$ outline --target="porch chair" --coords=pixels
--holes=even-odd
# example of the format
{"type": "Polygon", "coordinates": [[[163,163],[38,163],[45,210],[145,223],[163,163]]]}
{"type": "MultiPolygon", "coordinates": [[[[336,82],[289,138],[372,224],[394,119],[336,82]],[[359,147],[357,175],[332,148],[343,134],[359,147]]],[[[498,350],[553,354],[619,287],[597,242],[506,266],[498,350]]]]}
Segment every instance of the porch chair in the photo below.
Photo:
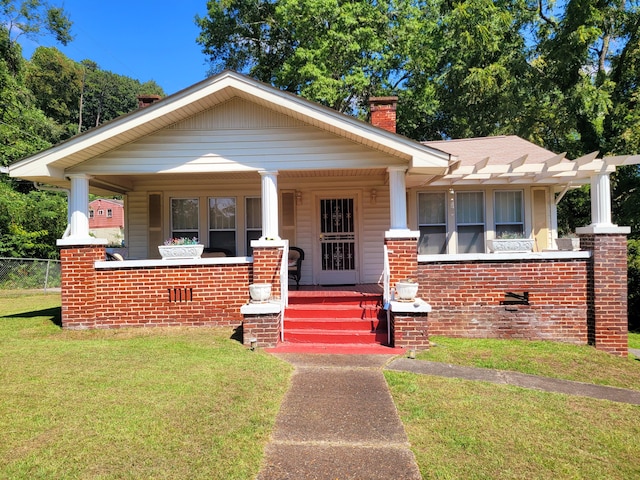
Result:
{"type": "Polygon", "coordinates": [[[301,248],[295,247],[289,247],[288,264],[288,274],[289,278],[293,278],[296,282],[296,289],[299,290],[299,284],[301,276],[301,266],[305,256],[304,252],[301,248]]]}

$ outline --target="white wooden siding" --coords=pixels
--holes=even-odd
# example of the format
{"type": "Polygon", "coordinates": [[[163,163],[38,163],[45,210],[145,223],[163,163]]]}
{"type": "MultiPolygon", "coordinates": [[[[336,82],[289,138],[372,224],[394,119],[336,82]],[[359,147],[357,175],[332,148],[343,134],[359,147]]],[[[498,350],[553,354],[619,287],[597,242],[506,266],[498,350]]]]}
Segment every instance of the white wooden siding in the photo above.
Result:
{"type": "Polygon", "coordinates": [[[289,170],[347,168],[384,168],[390,165],[407,165],[409,160],[388,155],[365,147],[352,141],[243,100],[236,99],[82,163],[68,171],[98,175],[104,174],[183,173],[248,171],[264,169],[289,170]]]}

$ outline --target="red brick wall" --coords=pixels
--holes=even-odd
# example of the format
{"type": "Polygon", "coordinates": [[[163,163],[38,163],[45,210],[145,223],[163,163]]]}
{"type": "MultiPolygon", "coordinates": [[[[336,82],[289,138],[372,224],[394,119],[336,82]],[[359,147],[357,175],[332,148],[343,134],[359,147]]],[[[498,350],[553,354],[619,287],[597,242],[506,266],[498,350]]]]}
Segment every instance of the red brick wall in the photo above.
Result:
{"type": "Polygon", "coordinates": [[[415,349],[416,351],[429,349],[429,333],[428,329],[430,325],[430,319],[428,314],[422,313],[409,315],[399,313],[391,315],[391,325],[393,346],[397,348],[404,348],[415,349]]]}
{"type": "Polygon", "coordinates": [[[390,286],[394,289],[396,283],[407,278],[417,280],[418,267],[417,258],[417,239],[385,239],[388,254],[390,270],[390,286]]]}
{"type": "Polygon", "coordinates": [[[241,326],[242,320],[239,307],[249,301],[248,283],[252,273],[252,265],[247,263],[222,265],[164,266],[141,268],[117,268],[94,270],[94,262],[105,258],[105,248],[99,247],[62,248],[62,327],[73,329],[179,325],[192,326],[241,326]]]}
{"type": "Polygon", "coordinates": [[[95,328],[96,304],[95,297],[97,292],[96,277],[94,262],[105,258],[105,250],[103,246],[90,247],[63,247],[60,252],[61,258],[61,286],[62,316],[63,326],[67,328],[95,328]]]}
{"type": "Polygon", "coordinates": [[[175,266],[142,268],[106,269],[97,271],[96,294],[96,324],[102,328],[140,326],[238,326],[243,322],[239,307],[249,301],[248,288],[251,264],[223,265],[175,266]]]}
{"type": "Polygon", "coordinates": [[[596,235],[585,235],[580,238],[581,248],[591,250],[593,254],[590,268],[593,275],[593,279],[589,286],[589,343],[593,345],[598,349],[613,354],[626,357],[628,353],[627,285],[627,235],[610,234],[598,234],[596,235]]]}
{"type": "Polygon", "coordinates": [[[276,298],[280,296],[280,274],[283,249],[276,247],[253,247],[254,268],[251,283],[270,283],[272,287],[271,293],[272,297],[276,298]]]}
{"type": "Polygon", "coordinates": [[[425,263],[419,265],[420,297],[431,304],[433,310],[429,315],[429,334],[460,337],[544,339],[574,343],[587,343],[587,297],[588,259],[570,260],[547,260],[541,261],[425,263]],[[506,292],[529,292],[529,305],[499,305],[506,292]]]}
{"type": "Polygon", "coordinates": [[[265,314],[263,315],[245,315],[244,320],[242,325],[243,329],[243,344],[246,346],[251,346],[251,339],[256,338],[258,348],[268,348],[277,346],[280,336],[280,314],[265,314]]]}

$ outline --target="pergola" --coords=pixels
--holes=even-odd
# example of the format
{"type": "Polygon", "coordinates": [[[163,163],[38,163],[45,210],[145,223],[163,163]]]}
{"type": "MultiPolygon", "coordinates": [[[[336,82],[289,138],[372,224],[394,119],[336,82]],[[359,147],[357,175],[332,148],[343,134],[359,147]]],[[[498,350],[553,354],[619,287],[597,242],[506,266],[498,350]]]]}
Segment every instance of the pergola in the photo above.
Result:
{"type": "Polygon", "coordinates": [[[574,160],[566,159],[566,153],[556,154],[516,136],[499,136],[447,141],[424,142],[425,145],[447,152],[451,155],[450,167],[446,174],[437,176],[420,176],[406,182],[410,184],[435,187],[454,188],[460,186],[497,185],[531,185],[552,186],[557,195],[555,200],[557,204],[568,190],[589,183],[591,187],[592,227],[607,228],[616,227],[611,221],[611,205],[610,176],[619,166],[640,164],[640,155],[606,156],[598,159],[599,152],[594,152],[574,160]]]}

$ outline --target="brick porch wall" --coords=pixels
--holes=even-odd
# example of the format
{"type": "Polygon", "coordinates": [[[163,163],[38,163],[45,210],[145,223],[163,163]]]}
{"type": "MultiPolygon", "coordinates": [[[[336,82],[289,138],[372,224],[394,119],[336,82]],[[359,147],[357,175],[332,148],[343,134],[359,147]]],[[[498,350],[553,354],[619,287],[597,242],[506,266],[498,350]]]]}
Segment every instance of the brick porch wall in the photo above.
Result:
{"type": "Polygon", "coordinates": [[[569,260],[513,261],[497,262],[479,261],[440,263],[423,263],[418,266],[419,296],[432,305],[432,311],[429,315],[429,334],[473,338],[515,338],[559,341],[580,344],[587,344],[588,259],[583,259],[569,260]],[[529,292],[529,305],[500,305],[500,301],[505,299],[505,292],[529,292]]]}
{"type": "Polygon", "coordinates": [[[395,287],[396,283],[407,278],[417,280],[418,267],[417,256],[417,240],[412,238],[406,239],[395,239],[385,238],[385,244],[387,247],[390,271],[390,283],[391,287],[395,287]]]}
{"type": "Polygon", "coordinates": [[[72,329],[147,326],[240,326],[243,319],[239,308],[249,300],[248,284],[252,273],[252,264],[201,265],[133,268],[94,269],[95,261],[105,259],[104,247],[62,248],[62,327],[72,329]]]}

